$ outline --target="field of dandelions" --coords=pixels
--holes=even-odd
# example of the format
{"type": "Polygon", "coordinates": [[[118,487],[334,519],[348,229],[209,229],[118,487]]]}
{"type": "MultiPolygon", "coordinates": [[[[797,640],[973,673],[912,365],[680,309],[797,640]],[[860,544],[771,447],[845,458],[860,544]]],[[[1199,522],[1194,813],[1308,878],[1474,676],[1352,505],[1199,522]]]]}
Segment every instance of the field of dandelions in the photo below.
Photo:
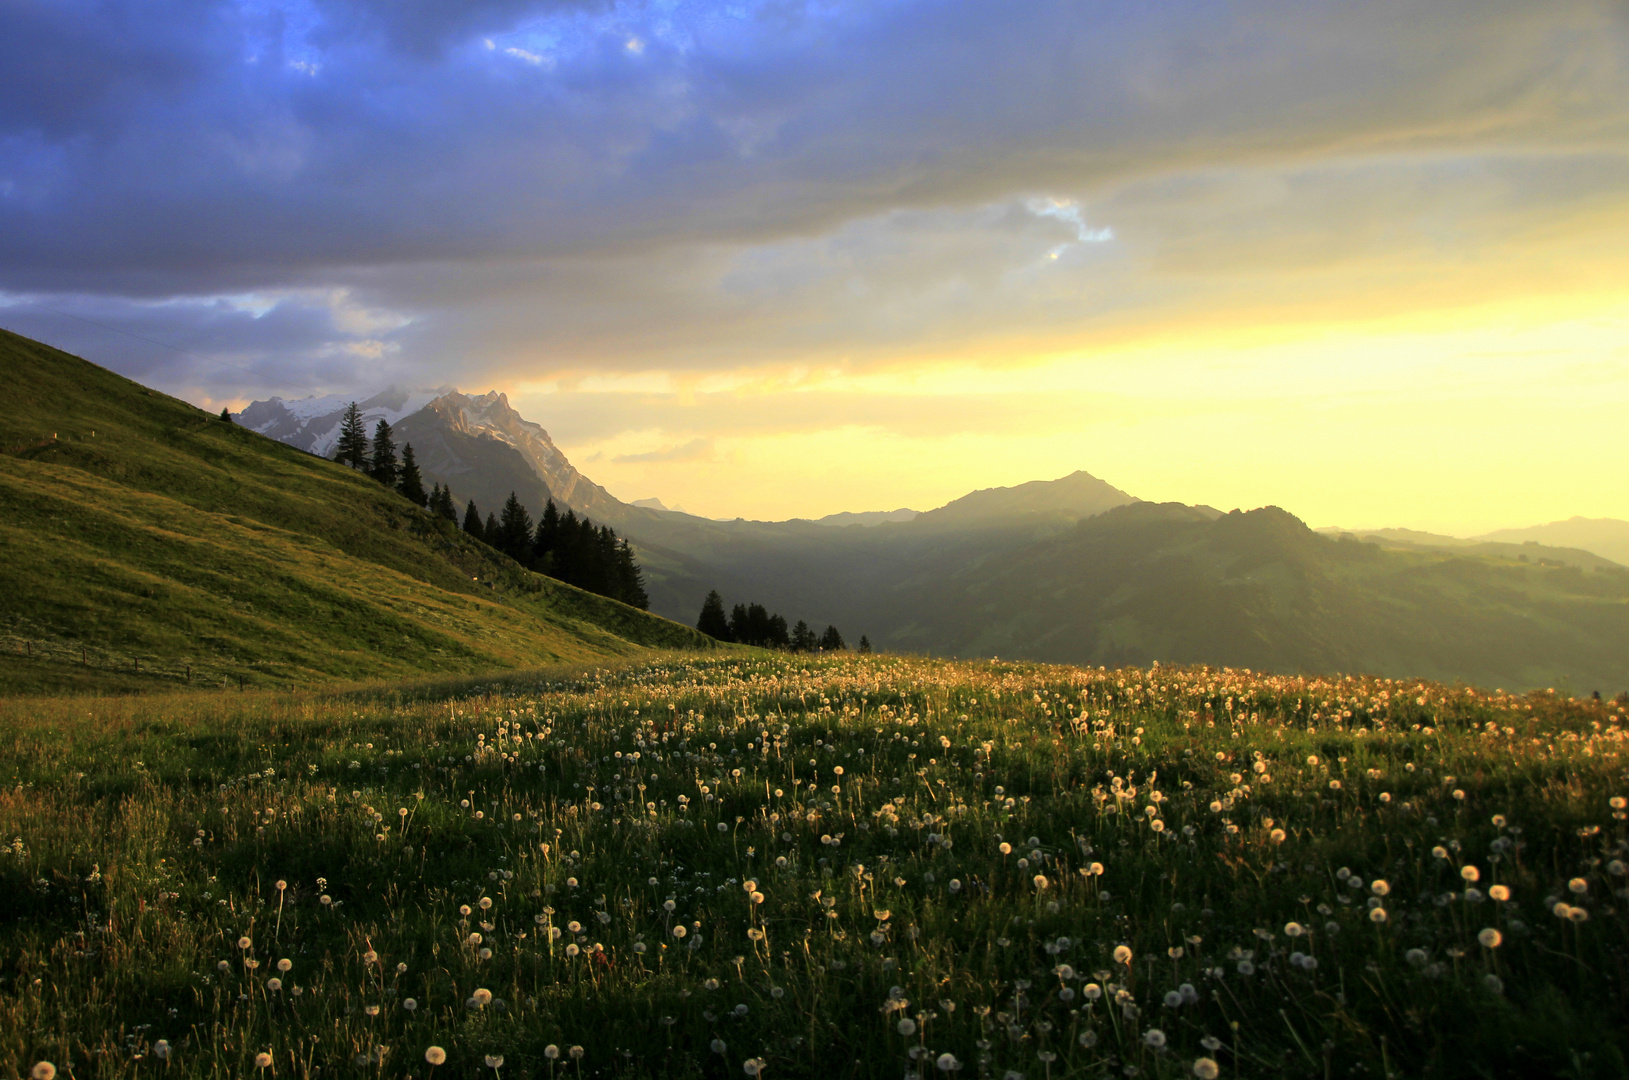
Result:
{"type": "Polygon", "coordinates": [[[1629,967],[1624,709],[1617,704],[1383,680],[1286,678],[1215,669],[1113,670],[864,657],[813,659],[737,655],[456,684],[324,693],[12,701],[0,704],[0,1075],[47,1077],[886,1077],[890,1078],[1624,1076],[1629,967]]]}

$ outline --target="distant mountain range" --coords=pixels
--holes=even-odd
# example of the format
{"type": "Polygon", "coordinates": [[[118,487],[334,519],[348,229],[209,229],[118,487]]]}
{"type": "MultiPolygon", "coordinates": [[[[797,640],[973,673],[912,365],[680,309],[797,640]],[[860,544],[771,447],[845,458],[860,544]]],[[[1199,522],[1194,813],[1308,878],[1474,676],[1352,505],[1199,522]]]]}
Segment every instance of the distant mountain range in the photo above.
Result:
{"type": "MultiPolygon", "coordinates": [[[[520,416],[501,393],[472,396],[443,391],[387,391],[359,402],[370,421],[389,419],[400,442],[413,442],[424,477],[492,511],[514,490],[535,517],[550,497],[631,539],[646,570],[652,611],[691,624],[710,588],[730,602],[755,601],[815,625],[834,623],[853,641],[863,632],[881,647],[966,656],[995,655],[1087,663],[1206,662],[1284,671],[1355,670],[1523,687],[1561,683],[1613,692],[1629,687],[1629,568],[1629,522],[1576,520],[1464,539],[1398,529],[1314,531],[1276,507],[1228,515],[1212,507],[1146,503],[1081,470],[1056,480],[974,491],[937,509],[841,513],[816,520],[716,521],[668,508],[655,498],[625,504],[577,471],[541,426],[520,416]]],[[[245,426],[319,454],[332,445],[343,400],[257,401],[238,417],[245,426]]]]}

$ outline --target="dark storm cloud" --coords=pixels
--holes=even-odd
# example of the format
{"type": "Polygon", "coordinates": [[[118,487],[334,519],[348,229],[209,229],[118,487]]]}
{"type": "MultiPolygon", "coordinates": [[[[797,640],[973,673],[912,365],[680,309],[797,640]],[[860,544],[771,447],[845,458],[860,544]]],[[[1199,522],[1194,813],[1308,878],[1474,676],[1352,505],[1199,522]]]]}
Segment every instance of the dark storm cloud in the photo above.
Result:
{"type": "MultiPolygon", "coordinates": [[[[1306,226],[1239,189],[1317,175],[1320,161],[1437,151],[1596,155],[1593,177],[1616,176],[1624,138],[1626,14],[1618,4],[1517,2],[1166,4],[890,0],[854,5],[767,3],[735,7],[671,2],[260,0],[0,0],[0,296],[76,304],[136,327],[162,306],[175,344],[197,341],[229,323],[256,339],[262,368],[285,356],[292,372],[327,371],[326,390],[366,357],[452,379],[546,361],[638,367],[726,365],[800,346],[860,354],[942,327],[978,334],[1006,314],[1039,325],[1162,296],[1147,267],[1223,261],[1243,238],[1265,250],[1294,249],[1306,226]],[[1174,215],[1148,213],[1139,192],[1170,200],[1192,173],[1224,193],[1220,214],[1175,235],[1196,194],[1174,215]],[[289,336],[263,316],[219,315],[209,298],[244,294],[299,306],[319,341],[289,336]],[[1070,244],[1068,224],[1024,209],[1041,194],[1075,198],[1093,226],[1115,226],[1126,246],[1070,244]],[[399,324],[388,332],[346,333],[320,297],[337,292],[399,324]],[[1057,276],[1042,280],[1035,266],[1062,244],[1057,276]]],[[[1355,190],[1327,189],[1367,222],[1399,204],[1384,179],[1355,190]]],[[[1535,168],[1551,197],[1564,200],[1577,170],[1535,168]]]]}

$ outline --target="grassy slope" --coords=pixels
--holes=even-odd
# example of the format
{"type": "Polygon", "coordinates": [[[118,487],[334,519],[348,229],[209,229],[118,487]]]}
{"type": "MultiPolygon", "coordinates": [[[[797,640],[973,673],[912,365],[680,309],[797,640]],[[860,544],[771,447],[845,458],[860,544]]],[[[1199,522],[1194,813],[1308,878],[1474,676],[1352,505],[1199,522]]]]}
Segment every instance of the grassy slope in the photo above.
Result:
{"type": "Polygon", "coordinates": [[[10,690],[132,687],[156,678],[208,680],[312,680],[487,669],[630,654],[646,647],[685,648],[707,644],[690,629],[530,574],[359,474],[238,428],[67,354],[0,331],[0,360],[14,392],[0,419],[0,536],[0,686],[10,690]]]}
{"type": "Polygon", "coordinates": [[[1088,520],[1069,532],[1000,559],[990,559],[901,599],[898,606],[917,620],[887,636],[895,644],[964,655],[991,654],[1087,663],[1206,662],[1281,671],[1356,670],[1524,688],[1556,685],[1611,694],[1629,686],[1629,570],[1543,566],[1474,553],[1385,551],[1372,545],[1318,536],[1275,507],[1213,519],[1190,507],[1138,503],[1088,520]]]}
{"type": "Polygon", "coordinates": [[[719,1080],[761,1056],[772,1080],[931,1077],[1189,1078],[1199,1057],[1217,1060],[1222,1078],[1623,1078],[1629,1046],[1629,924],[1623,708],[1538,694],[1516,699],[1411,683],[1266,677],[1197,669],[1086,671],[1032,665],[734,655],[659,664],[617,662],[503,678],[282,693],[0,700],[0,1076],[16,1077],[42,1058],[72,1077],[292,1080],[426,1076],[425,1048],[445,1047],[444,1077],[719,1080]],[[943,1074],[932,1063],[946,1053],[964,1068],[943,1074]]]}

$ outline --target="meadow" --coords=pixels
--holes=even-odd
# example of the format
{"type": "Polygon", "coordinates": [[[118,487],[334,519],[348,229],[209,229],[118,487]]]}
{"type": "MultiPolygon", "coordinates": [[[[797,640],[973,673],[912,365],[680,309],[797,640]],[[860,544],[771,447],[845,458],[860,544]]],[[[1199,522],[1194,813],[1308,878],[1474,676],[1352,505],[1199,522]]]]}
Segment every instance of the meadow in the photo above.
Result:
{"type": "Polygon", "coordinates": [[[0,712],[0,1074],[89,1077],[939,1077],[1622,1077],[1629,1010],[1623,705],[1379,679],[1273,677],[1214,668],[1096,669],[888,657],[791,657],[741,652],[549,669],[491,679],[296,692],[220,691],[99,698],[11,698],[0,712]]]}

